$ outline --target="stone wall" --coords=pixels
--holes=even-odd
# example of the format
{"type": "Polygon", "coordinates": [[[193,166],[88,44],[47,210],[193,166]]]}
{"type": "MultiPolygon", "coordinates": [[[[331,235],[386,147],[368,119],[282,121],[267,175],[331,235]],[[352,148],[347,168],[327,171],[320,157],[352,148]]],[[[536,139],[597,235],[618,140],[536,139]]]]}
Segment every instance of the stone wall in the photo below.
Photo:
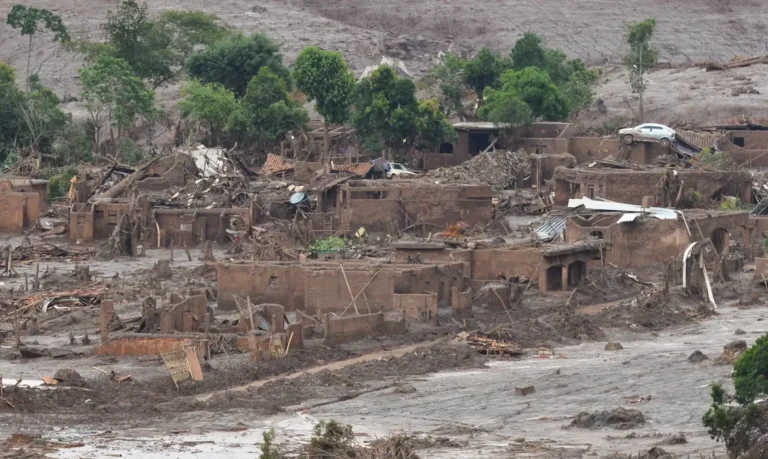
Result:
{"type": "Polygon", "coordinates": [[[428,322],[438,326],[438,299],[436,294],[394,294],[393,310],[404,312],[409,319],[413,319],[419,321],[428,322]]]}
{"type": "Polygon", "coordinates": [[[36,225],[39,221],[39,215],[41,208],[41,199],[39,193],[29,192],[12,192],[0,194],[0,232],[9,232],[20,233],[25,229],[36,225]]]}

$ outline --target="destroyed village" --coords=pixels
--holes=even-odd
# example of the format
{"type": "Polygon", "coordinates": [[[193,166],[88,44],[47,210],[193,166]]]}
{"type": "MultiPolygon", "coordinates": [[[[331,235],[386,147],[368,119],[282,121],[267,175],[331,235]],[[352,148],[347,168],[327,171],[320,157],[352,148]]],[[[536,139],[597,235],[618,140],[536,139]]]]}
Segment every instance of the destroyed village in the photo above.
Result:
{"type": "Polygon", "coordinates": [[[0,0],[0,458],[449,459],[768,459],[768,0],[463,0],[249,0],[0,0]]]}

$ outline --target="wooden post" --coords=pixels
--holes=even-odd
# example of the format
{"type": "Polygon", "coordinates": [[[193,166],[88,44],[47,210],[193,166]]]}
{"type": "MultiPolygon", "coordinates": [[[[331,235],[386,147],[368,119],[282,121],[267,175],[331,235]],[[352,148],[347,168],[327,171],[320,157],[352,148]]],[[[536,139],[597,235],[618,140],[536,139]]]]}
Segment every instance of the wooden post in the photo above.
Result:
{"type": "Polygon", "coordinates": [[[193,261],[190,253],[187,247],[186,242],[185,240],[183,243],[183,248],[187,256],[189,262],[193,261]]]}
{"type": "Polygon", "coordinates": [[[113,302],[111,301],[102,301],[100,308],[100,320],[101,342],[102,344],[106,343],[108,339],[109,329],[109,325],[112,319],[114,313],[113,302]]]}
{"type": "MultiPolygon", "coordinates": [[[[40,269],[39,262],[38,262],[36,266],[36,270],[34,279],[33,288],[35,290],[39,290],[40,286],[39,275],[39,267],[40,269]]],[[[55,272],[54,270],[54,274],[55,276],[55,272]]]]}
{"type": "Polygon", "coordinates": [[[174,243],[173,239],[171,239],[170,244],[170,261],[173,262],[174,260],[174,243]]]}

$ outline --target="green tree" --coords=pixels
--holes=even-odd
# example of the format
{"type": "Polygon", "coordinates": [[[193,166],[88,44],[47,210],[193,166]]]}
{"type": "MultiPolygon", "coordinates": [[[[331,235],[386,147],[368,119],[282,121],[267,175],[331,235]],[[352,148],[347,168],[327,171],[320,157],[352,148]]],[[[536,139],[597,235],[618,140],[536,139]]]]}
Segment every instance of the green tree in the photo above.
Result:
{"type": "Polygon", "coordinates": [[[125,132],[131,128],[136,119],[142,117],[150,119],[156,115],[156,110],[154,104],[154,92],[146,88],[141,78],[135,76],[129,64],[124,60],[109,56],[102,56],[93,65],[80,69],[80,75],[83,88],[81,97],[95,131],[94,147],[98,150],[100,143],[100,130],[109,125],[112,144],[116,146],[116,156],[120,154],[119,141],[125,132]],[[117,129],[117,141],[115,141],[112,128],[117,129]]]}
{"type": "Polygon", "coordinates": [[[547,121],[558,121],[566,119],[569,115],[571,110],[570,103],[552,81],[547,72],[534,67],[528,67],[520,71],[506,71],[501,77],[502,88],[498,90],[489,89],[485,106],[480,111],[480,117],[502,124],[518,124],[530,116],[535,117],[539,117],[547,121]],[[524,103],[530,108],[530,115],[526,111],[516,100],[524,103]],[[503,121],[503,114],[510,116],[510,121],[503,121]]]}
{"type": "Polygon", "coordinates": [[[517,40],[511,52],[512,69],[517,70],[522,70],[528,67],[536,67],[542,69],[547,68],[547,51],[544,45],[544,40],[540,35],[533,33],[525,33],[523,37],[517,40]]]}
{"type": "Polygon", "coordinates": [[[196,80],[191,80],[186,83],[181,92],[182,98],[179,102],[182,116],[199,123],[205,124],[210,134],[210,141],[215,145],[220,144],[222,135],[230,118],[238,108],[238,103],[233,92],[216,83],[202,84],[196,80]]]}
{"type": "Polygon", "coordinates": [[[31,151],[31,155],[35,156],[43,152],[51,152],[56,137],[64,130],[71,120],[71,116],[60,109],[60,102],[57,96],[48,88],[42,85],[36,73],[29,76],[29,89],[25,98],[17,101],[17,112],[26,127],[26,145],[31,151]]]}
{"type": "Polygon", "coordinates": [[[430,76],[436,80],[440,93],[438,100],[440,104],[445,110],[447,115],[459,112],[464,109],[462,99],[466,91],[467,86],[465,82],[465,67],[467,61],[454,53],[449,52],[441,59],[441,63],[430,70],[430,76]]]}
{"type": "Polygon", "coordinates": [[[293,74],[298,88],[312,100],[316,101],[316,111],[323,116],[324,138],[324,155],[328,155],[329,149],[329,124],[342,124],[349,119],[350,98],[355,85],[355,78],[349,70],[340,52],[326,51],[316,47],[307,47],[302,50],[297,58],[293,74]]]}
{"type": "MultiPolygon", "coordinates": [[[[32,48],[32,40],[34,35],[46,29],[54,33],[53,41],[69,41],[70,37],[67,29],[64,25],[61,17],[46,9],[40,9],[17,4],[12,7],[7,17],[7,24],[16,29],[20,29],[21,34],[29,36],[26,76],[28,81],[30,74],[30,67],[32,48]]],[[[29,88],[29,82],[27,82],[27,91],[29,88]]]]}
{"type": "Polygon", "coordinates": [[[651,18],[644,21],[632,23],[627,26],[627,31],[626,40],[629,47],[629,53],[624,57],[624,61],[629,71],[630,77],[630,84],[633,92],[639,94],[639,108],[640,122],[644,122],[644,93],[647,88],[647,84],[645,76],[649,69],[653,68],[656,64],[658,60],[658,50],[654,47],[650,43],[656,28],[656,20],[651,18]]]}
{"type": "Polygon", "coordinates": [[[442,143],[454,143],[458,140],[458,136],[443,112],[440,109],[439,103],[437,99],[427,99],[419,102],[418,111],[419,111],[418,130],[414,145],[416,149],[427,151],[437,151],[442,143]]]}
{"type": "Polygon", "coordinates": [[[16,87],[15,69],[11,66],[4,62],[0,61],[0,162],[4,162],[8,154],[20,147],[26,134],[26,128],[22,118],[18,114],[18,106],[24,103],[25,94],[16,87]]]}
{"type": "Polygon", "coordinates": [[[751,403],[759,396],[768,395],[768,335],[763,335],[748,349],[744,353],[734,364],[734,369],[732,375],[735,392],[735,397],[738,402],[743,405],[751,403]]]}
{"type": "Polygon", "coordinates": [[[358,83],[354,97],[356,110],[353,115],[353,122],[361,141],[361,145],[368,151],[379,152],[387,148],[401,148],[407,145],[409,138],[413,138],[417,131],[415,123],[418,118],[418,105],[415,94],[415,86],[410,80],[398,78],[393,69],[387,66],[381,66],[358,83]]]}
{"type": "Polygon", "coordinates": [[[598,74],[587,68],[581,59],[568,59],[565,53],[560,50],[547,48],[544,39],[538,34],[528,33],[517,41],[511,53],[512,66],[514,70],[523,70],[528,67],[534,67],[545,71],[553,82],[561,91],[564,97],[568,98],[572,111],[587,106],[593,102],[594,88],[597,83],[598,74]]]}
{"type": "Polygon", "coordinates": [[[305,129],[309,119],[307,111],[299,104],[291,100],[285,79],[281,76],[276,74],[268,67],[262,67],[258,74],[252,78],[248,85],[246,94],[239,102],[240,107],[231,117],[228,124],[228,130],[247,141],[254,141],[262,145],[280,140],[288,133],[305,129]]]}
{"type": "Polygon", "coordinates": [[[194,11],[168,11],[153,19],[149,17],[146,4],[140,4],[133,0],[122,0],[116,12],[109,14],[104,28],[107,37],[108,47],[91,43],[78,44],[78,48],[93,58],[111,52],[114,56],[125,60],[139,77],[146,79],[156,88],[165,83],[175,80],[184,70],[186,58],[192,54],[197,46],[209,46],[229,35],[231,31],[217,23],[218,19],[215,15],[194,11]]]}
{"type": "Polygon", "coordinates": [[[439,108],[437,101],[433,99],[419,103],[416,98],[415,87],[412,81],[408,79],[398,78],[393,69],[383,65],[357,84],[354,100],[355,111],[352,118],[363,147],[370,152],[379,152],[386,149],[407,152],[410,148],[427,149],[436,149],[441,143],[454,141],[456,134],[439,108]]]}
{"type": "Polygon", "coordinates": [[[509,64],[497,54],[487,48],[482,48],[477,56],[465,62],[464,69],[465,82],[468,86],[475,91],[478,96],[478,99],[482,104],[484,100],[484,91],[486,87],[492,87],[497,85],[502,72],[508,68],[509,64]]]}
{"type": "Polygon", "coordinates": [[[279,53],[279,47],[267,37],[261,34],[255,34],[251,36],[235,36],[218,42],[199,53],[191,55],[187,60],[186,66],[190,77],[199,79],[203,83],[218,83],[235,93],[238,98],[244,96],[253,77],[257,75],[264,66],[284,81],[284,85],[289,92],[292,88],[289,70],[282,64],[282,57],[279,53]]]}

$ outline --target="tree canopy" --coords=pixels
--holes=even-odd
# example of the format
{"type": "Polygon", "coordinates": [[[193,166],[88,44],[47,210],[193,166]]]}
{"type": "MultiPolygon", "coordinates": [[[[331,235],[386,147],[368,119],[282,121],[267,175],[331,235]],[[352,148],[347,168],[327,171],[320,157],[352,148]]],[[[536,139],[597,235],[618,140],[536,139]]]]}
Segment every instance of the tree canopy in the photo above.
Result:
{"type": "Polygon", "coordinates": [[[167,11],[154,18],[149,17],[146,3],[140,4],[133,0],[122,0],[116,12],[110,12],[106,23],[103,27],[107,37],[107,44],[79,43],[78,48],[94,59],[103,54],[111,54],[126,61],[137,76],[147,80],[155,87],[175,79],[184,68],[187,57],[194,53],[195,47],[200,45],[209,46],[231,34],[230,30],[218,24],[218,18],[214,15],[196,11],[167,11]]]}
{"type": "Polygon", "coordinates": [[[381,66],[357,84],[354,100],[355,110],[352,119],[362,144],[367,151],[377,152],[386,148],[403,149],[407,150],[412,147],[433,147],[454,138],[455,133],[448,123],[443,113],[438,110],[437,102],[433,101],[420,106],[415,95],[415,86],[411,80],[398,78],[393,69],[387,66],[381,66]]]}
{"type": "Polygon", "coordinates": [[[278,46],[264,34],[255,34],[250,36],[236,36],[220,41],[200,52],[192,55],[187,59],[187,69],[191,78],[197,78],[203,83],[217,83],[234,92],[237,97],[241,97],[245,95],[251,80],[264,67],[283,80],[286,90],[291,91],[292,83],[289,70],[283,65],[278,46]]]}
{"type": "Polygon", "coordinates": [[[196,80],[189,80],[182,89],[182,98],[179,102],[182,116],[197,122],[205,124],[211,135],[211,141],[215,144],[219,144],[231,116],[238,108],[238,102],[233,92],[216,83],[203,84],[196,80]]]}
{"type": "Polygon", "coordinates": [[[486,98],[486,103],[481,109],[479,113],[482,118],[501,124],[519,124],[523,122],[530,121],[530,117],[542,119],[546,121],[560,121],[566,119],[571,111],[570,102],[553,82],[546,71],[533,67],[528,67],[520,71],[507,71],[501,77],[501,90],[489,89],[486,98]],[[528,112],[522,104],[528,107],[528,112]]]}
{"type": "Polygon", "coordinates": [[[355,85],[355,78],[349,70],[340,52],[326,51],[316,47],[308,47],[303,49],[296,59],[293,76],[296,82],[297,88],[307,95],[309,99],[315,101],[318,113],[330,124],[340,124],[346,122],[349,117],[350,97],[355,85]]]}
{"type": "Polygon", "coordinates": [[[83,86],[81,96],[96,131],[96,146],[99,146],[99,130],[106,125],[118,129],[118,140],[124,132],[131,127],[138,117],[151,118],[157,113],[154,104],[154,91],[145,88],[143,81],[133,73],[131,66],[124,60],[110,56],[102,56],[93,65],[80,69],[81,82],[83,86]]]}
{"type": "Polygon", "coordinates": [[[279,140],[289,132],[297,132],[305,128],[309,120],[308,113],[301,105],[291,100],[286,81],[283,77],[275,73],[269,67],[265,66],[249,81],[245,96],[239,101],[239,108],[231,117],[228,127],[229,131],[242,137],[247,136],[249,141],[263,144],[279,140]]]}

